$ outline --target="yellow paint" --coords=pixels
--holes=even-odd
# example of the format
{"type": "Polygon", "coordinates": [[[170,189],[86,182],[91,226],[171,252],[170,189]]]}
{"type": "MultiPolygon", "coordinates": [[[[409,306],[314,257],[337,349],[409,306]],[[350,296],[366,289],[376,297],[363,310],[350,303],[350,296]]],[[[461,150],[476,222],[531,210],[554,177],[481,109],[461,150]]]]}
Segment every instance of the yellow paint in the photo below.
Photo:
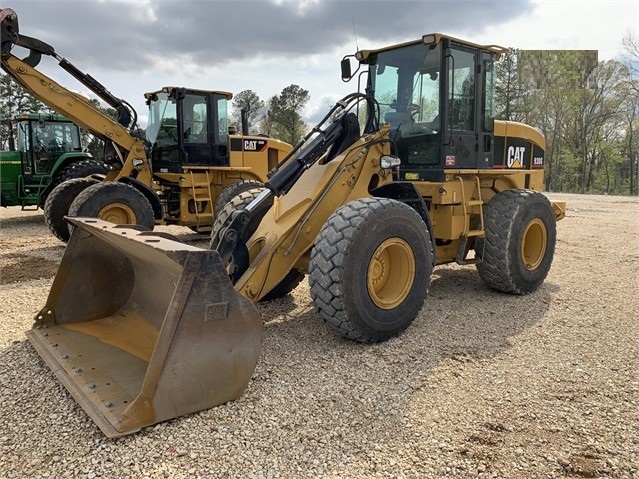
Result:
{"type": "Polygon", "coordinates": [[[115,317],[110,317],[92,321],[79,323],[68,323],[61,326],[96,338],[100,341],[120,349],[145,361],[149,362],[158,338],[159,332],[146,321],[132,311],[127,314],[115,317]]]}

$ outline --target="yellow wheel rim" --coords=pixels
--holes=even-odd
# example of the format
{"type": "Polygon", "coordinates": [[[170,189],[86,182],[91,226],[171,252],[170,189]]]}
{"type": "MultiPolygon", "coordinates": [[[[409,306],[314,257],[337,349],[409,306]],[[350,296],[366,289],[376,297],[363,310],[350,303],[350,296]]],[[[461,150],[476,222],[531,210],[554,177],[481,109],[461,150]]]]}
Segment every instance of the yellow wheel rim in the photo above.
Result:
{"type": "Polygon", "coordinates": [[[97,217],[102,220],[117,224],[137,224],[137,217],[133,209],[127,204],[119,202],[115,202],[107,205],[100,210],[97,217]]]}
{"type": "Polygon", "coordinates": [[[521,257],[524,267],[529,270],[535,270],[541,263],[545,255],[547,246],[547,230],[545,224],[538,217],[529,222],[525,229],[521,245],[521,257]]]}
{"type": "Polygon", "coordinates": [[[376,249],[369,263],[367,273],[367,286],[370,297],[376,306],[382,309],[389,310],[399,306],[407,297],[414,282],[416,267],[415,258],[412,249],[407,242],[400,238],[391,238],[386,240],[376,249]]]}

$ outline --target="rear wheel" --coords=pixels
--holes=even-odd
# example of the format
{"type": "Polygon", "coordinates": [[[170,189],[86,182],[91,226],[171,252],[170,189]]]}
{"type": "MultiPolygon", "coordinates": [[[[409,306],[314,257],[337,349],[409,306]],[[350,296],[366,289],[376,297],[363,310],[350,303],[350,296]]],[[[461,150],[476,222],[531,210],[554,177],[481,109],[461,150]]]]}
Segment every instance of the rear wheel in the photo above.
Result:
{"type": "Polygon", "coordinates": [[[228,186],[222,190],[215,203],[214,211],[217,216],[224,208],[227,203],[240,194],[256,188],[264,188],[264,184],[256,180],[242,180],[228,186]]]}
{"type": "Polygon", "coordinates": [[[69,226],[64,220],[64,216],[68,215],[70,206],[78,195],[83,191],[97,182],[87,178],[75,178],[63,182],[56,186],[47,197],[43,207],[45,222],[53,234],[59,239],[64,242],[68,242],[70,235],[69,226]]]}
{"type": "Polygon", "coordinates": [[[477,240],[475,246],[476,256],[482,260],[477,266],[479,274],[486,285],[497,291],[515,294],[526,294],[536,290],[546,278],[553,260],[556,241],[556,221],[550,202],[543,194],[530,190],[517,189],[500,192],[486,205],[484,215],[486,238],[477,240]]]}
{"type": "Polygon", "coordinates": [[[111,182],[104,182],[93,185],[86,189],[74,200],[69,209],[69,216],[92,217],[118,224],[140,225],[152,230],[154,226],[154,216],[152,206],[146,197],[132,186],[121,183],[111,182]]]}
{"type": "MultiPolygon", "coordinates": [[[[49,195],[54,191],[52,190],[62,183],[70,179],[83,178],[96,174],[102,175],[106,175],[110,169],[108,165],[103,162],[91,158],[76,161],[60,169],[56,175],[53,178],[49,186],[49,195]]],[[[41,207],[45,204],[47,198],[43,196],[41,207]]],[[[69,202],[66,209],[68,211],[69,202]]]]}
{"type": "Polygon", "coordinates": [[[405,204],[391,199],[373,198],[353,201],[339,208],[328,220],[319,233],[311,254],[309,281],[312,299],[319,315],[331,328],[352,339],[363,342],[381,342],[398,335],[412,323],[422,306],[428,291],[433,263],[433,251],[427,226],[418,213],[405,204]]]}

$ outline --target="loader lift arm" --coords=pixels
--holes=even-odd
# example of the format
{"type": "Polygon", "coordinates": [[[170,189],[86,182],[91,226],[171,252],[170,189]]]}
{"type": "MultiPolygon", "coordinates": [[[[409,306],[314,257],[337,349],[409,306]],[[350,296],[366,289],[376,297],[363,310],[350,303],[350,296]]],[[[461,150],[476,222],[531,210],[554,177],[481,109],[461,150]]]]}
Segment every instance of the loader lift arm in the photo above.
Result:
{"type": "Polygon", "coordinates": [[[327,154],[325,161],[329,161],[354,143],[360,137],[359,124],[356,114],[348,112],[360,101],[365,101],[369,112],[369,123],[365,126],[365,131],[375,131],[378,127],[378,119],[375,113],[379,110],[373,98],[360,93],[354,93],[348,95],[334,105],[321,121],[317,124],[270,175],[265,185],[267,189],[244,209],[236,211],[228,220],[225,228],[221,230],[218,236],[212,238],[210,249],[214,249],[220,254],[223,264],[228,265],[233,258],[236,268],[231,278],[236,279],[248,268],[248,258],[242,243],[254,233],[268,210],[272,207],[274,198],[286,194],[308,168],[327,154]]]}
{"type": "Polygon", "coordinates": [[[17,14],[12,9],[1,9],[0,14],[1,67],[8,75],[34,97],[55,111],[67,117],[83,129],[95,135],[104,141],[112,155],[105,155],[108,162],[117,170],[128,164],[126,160],[135,158],[139,172],[144,174],[145,169],[150,179],[150,169],[146,160],[143,140],[135,137],[133,133],[136,128],[137,114],[129,103],[112,95],[106,88],[91,76],[82,72],[68,61],[57,54],[52,46],[35,38],[19,34],[17,14]],[[53,56],[61,67],[118,112],[118,120],[115,121],[91,105],[86,98],[65,88],[44,74],[36,68],[41,59],[42,55],[53,56]],[[27,49],[30,54],[21,60],[10,52],[15,46],[27,49]]]}

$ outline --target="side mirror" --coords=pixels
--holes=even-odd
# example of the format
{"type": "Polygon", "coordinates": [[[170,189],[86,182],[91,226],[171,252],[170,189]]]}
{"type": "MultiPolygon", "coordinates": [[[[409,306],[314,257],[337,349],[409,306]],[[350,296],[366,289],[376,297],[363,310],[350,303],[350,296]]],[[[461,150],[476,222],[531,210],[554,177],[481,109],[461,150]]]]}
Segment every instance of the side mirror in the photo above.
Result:
{"type": "Polygon", "coordinates": [[[343,81],[349,81],[352,77],[352,70],[350,60],[350,58],[345,58],[341,60],[341,77],[343,81]]]}

